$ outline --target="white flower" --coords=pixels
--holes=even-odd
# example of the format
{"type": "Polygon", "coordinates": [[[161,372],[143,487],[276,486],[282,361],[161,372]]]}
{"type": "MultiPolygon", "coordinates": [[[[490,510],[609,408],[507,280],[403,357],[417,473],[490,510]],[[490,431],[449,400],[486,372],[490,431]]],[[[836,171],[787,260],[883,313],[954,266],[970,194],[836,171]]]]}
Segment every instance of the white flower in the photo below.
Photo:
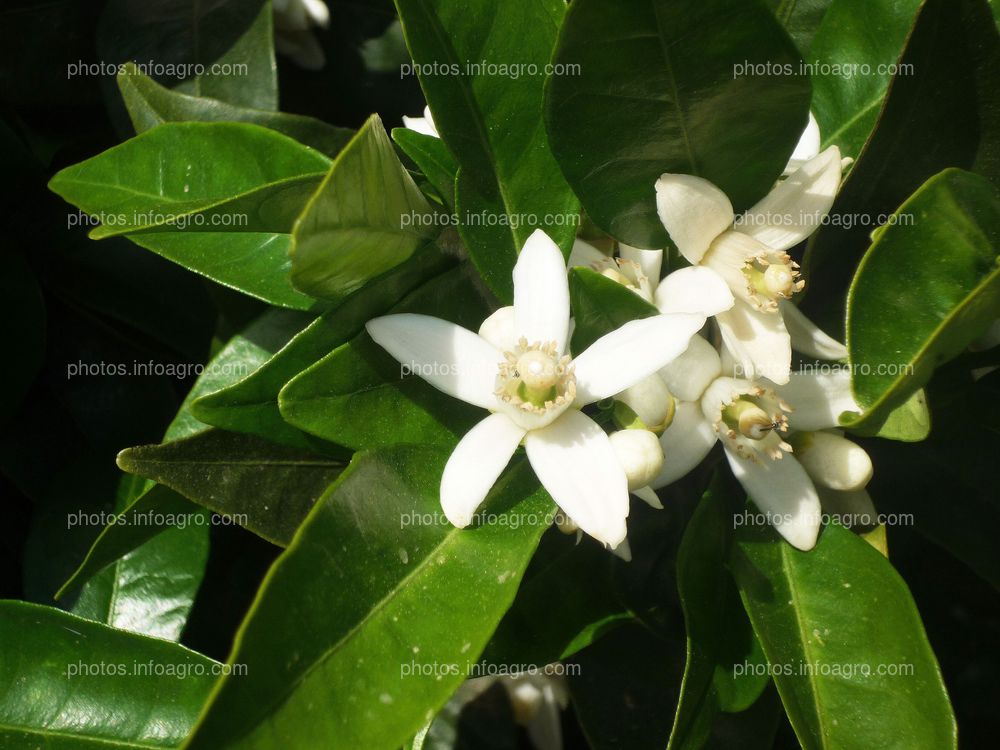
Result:
{"type": "Polygon", "coordinates": [[[722,443],[731,470],[758,507],[768,515],[776,529],[790,544],[805,551],[814,547],[821,519],[821,493],[835,499],[837,493],[858,493],[871,480],[871,461],[863,450],[834,430],[841,412],[859,410],[850,390],[849,371],[841,370],[831,373],[791,373],[787,384],[770,388],[741,379],[721,375],[722,365],[714,349],[700,337],[694,337],[686,353],[664,368],[664,378],[683,394],[676,406],[674,420],[659,439],[665,456],[663,468],[651,485],[655,489],[676,481],[700,463],[718,440],[722,443]]]}
{"type": "Polygon", "coordinates": [[[479,677],[468,680],[461,685],[453,699],[458,706],[471,702],[495,684],[499,684],[506,690],[515,722],[525,728],[534,746],[540,750],[562,750],[561,713],[569,704],[569,694],[564,678],[558,675],[520,673],[513,675],[479,677]]]}
{"type": "Polygon", "coordinates": [[[440,137],[431,113],[429,106],[425,106],[423,112],[423,117],[410,117],[404,115],[402,119],[405,127],[419,133],[435,137],[440,137]]]}
{"type": "Polygon", "coordinates": [[[272,0],[275,37],[275,45],[278,51],[292,58],[295,63],[306,70],[319,70],[325,65],[325,56],[322,49],[311,30],[315,27],[327,28],[330,20],[329,10],[323,0],[272,0]]]}
{"type": "MultiPolygon", "coordinates": [[[[730,201],[721,190],[706,180],[691,175],[663,174],[655,184],[658,213],[673,242],[684,257],[695,266],[710,270],[725,280],[737,299],[736,305],[716,317],[723,340],[738,362],[745,378],[766,377],[777,383],[787,382],[791,363],[791,340],[778,303],[789,298],[803,287],[796,265],[785,252],[814,232],[828,213],[840,184],[841,164],[839,150],[834,146],[813,158],[780,183],[755,206],[736,219],[730,201]]],[[[698,295],[698,289],[689,289],[688,294],[698,295]]]]}
{"type": "Polygon", "coordinates": [[[629,322],[572,358],[568,351],[570,305],[566,267],[560,250],[541,229],[529,237],[513,270],[514,306],[500,310],[484,322],[479,335],[440,319],[414,314],[391,315],[368,321],[367,330],[375,341],[439,390],[493,412],[462,438],[445,467],[440,490],[443,512],[459,528],[470,524],[475,512],[523,439],[528,459],[540,481],[561,508],[583,531],[614,548],[625,538],[628,509],[627,479],[606,433],[579,408],[618,393],[660,369],[687,348],[689,340],[715,310],[709,306],[700,312],[666,314],[629,322]]]}

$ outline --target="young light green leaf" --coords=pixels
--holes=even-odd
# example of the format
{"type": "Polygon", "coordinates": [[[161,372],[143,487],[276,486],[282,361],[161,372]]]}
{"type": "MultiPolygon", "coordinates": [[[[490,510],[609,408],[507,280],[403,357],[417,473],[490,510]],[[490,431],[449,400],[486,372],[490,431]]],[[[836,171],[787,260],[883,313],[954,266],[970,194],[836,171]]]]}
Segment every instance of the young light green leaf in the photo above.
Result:
{"type": "Polygon", "coordinates": [[[428,202],[400,162],[378,116],[373,114],[332,164],[321,185],[309,201],[295,225],[292,250],[292,283],[301,291],[315,297],[336,300],[342,299],[375,278],[405,261],[421,246],[438,234],[441,228],[435,220],[437,212],[428,202]]]}
{"type": "Polygon", "coordinates": [[[766,194],[782,171],[808,119],[809,79],[799,71],[799,54],[773,15],[759,3],[740,0],[652,0],[614,4],[599,0],[574,0],[568,9],[553,62],[567,73],[549,77],[546,95],[546,123],[554,155],[591,219],[612,236],[640,248],[664,247],[669,240],[657,214],[653,185],[664,172],[694,174],[712,181],[727,194],[738,211],[747,207],[766,194]],[[758,75],[750,65],[777,67],[781,74],[758,75]]]}
{"type": "Polygon", "coordinates": [[[185,748],[279,749],[321,747],[346,750],[399,747],[420,729],[460,683],[513,598],[523,572],[555,508],[523,462],[503,476],[486,501],[493,520],[465,529],[452,528],[440,513],[438,490],[447,452],[407,446],[357,456],[335,486],[318,502],[291,544],[270,571],[236,639],[232,662],[247,664],[246,676],[221,679],[185,748]]]}
{"type": "Polygon", "coordinates": [[[391,134],[392,138],[403,151],[417,166],[448,208],[453,207],[455,200],[455,182],[458,170],[458,166],[444,142],[439,138],[423,134],[407,128],[394,128],[391,134]]]}

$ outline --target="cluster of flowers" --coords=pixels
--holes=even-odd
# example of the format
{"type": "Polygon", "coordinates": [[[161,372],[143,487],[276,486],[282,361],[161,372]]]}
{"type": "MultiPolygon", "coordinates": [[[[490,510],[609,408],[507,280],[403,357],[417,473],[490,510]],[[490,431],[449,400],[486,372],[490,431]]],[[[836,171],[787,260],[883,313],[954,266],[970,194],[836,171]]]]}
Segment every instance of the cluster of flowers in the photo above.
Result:
{"type": "MultiPolygon", "coordinates": [[[[536,475],[568,518],[569,523],[625,556],[630,491],[655,507],[662,507],[654,490],[680,479],[701,462],[718,441],[736,478],[787,541],[803,551],[815,546],[823,511],[841,513],[872,508],[865,487],[873,474],[869,455],[836,429],[841,412],[857,411],[846,368],[816,373],[791,371],[793,349],[808,357],[834,360],[846,358],[846,349],[805,318],[790,299],[805,285],[787,251],[808,237],[828,214],[841,181],[842,161],[836,146],[819,153],[819,134],[812,120],[783,178],[760,203],[738,218],[727,196],[712,183],[693,175],[663,174],[653,186],[660,219],[677,249],[689,265],[660,278],[664,251],[618,245],[616,258],[577,240],[569,265],[587,266],[620,283],[656,307],[660,314],[627,323],[580,352],[569,351],[572,329],[566,264],[556,244],[540,229],[526,241],[513,271],[514,303],[491,314],[476,333],[439,319],[413,314],[383,316],[367,323],[371,337],[399,361],[449,365],[425,368],[427,381],[439,390],[491,412],[462,438],[444,469],[440,492],[444,514],[459,528],[467,525],[518,447],[523,444],[536,475]],[[618,430],[609,434],[581,409],[614,398],[618,430]]],[[[436,135],[429,118],[406,123],[436,135]]]]}

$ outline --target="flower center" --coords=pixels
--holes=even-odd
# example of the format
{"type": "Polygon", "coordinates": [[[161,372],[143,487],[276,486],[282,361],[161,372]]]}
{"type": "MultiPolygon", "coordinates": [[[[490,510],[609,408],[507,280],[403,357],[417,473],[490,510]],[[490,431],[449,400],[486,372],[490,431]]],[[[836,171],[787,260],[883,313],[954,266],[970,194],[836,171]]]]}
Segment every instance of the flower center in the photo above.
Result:
{"type": "Polygon", "coordinates": [[[543,414],[552,410],[566,408],[575,398],[577,392],[569,355],[559,356],[555,342],[530,344],[522,337],[514,351],[504,352],[505,362],[500,364],[497,380],[496,394],[503,401],[516,407],[522,411],[543,414]]]}
{"type": "Polygon", "coordinates": [[[804,288],[805,282],[799,278],[798,266],[786,253],[770,253],[765,256],[760,256],[749,259],[743,269],[743,273],[746,278],[750,295],[760,310],[776,310],[778,299],[787,299],[804,288]]]}
{"type": "Polygon", "coordinates": [[[788,421],[785,413],[792,408],[770,391],[756,387],[725,405],[721,411],[721,418],[717,428],[735,447],[739,456],[751,461],[756,461],[760,455],[776,460],[781,458],[785,452],[792,452],[792,447],[783,438],[782,434],[788,430],[788,421]]]}

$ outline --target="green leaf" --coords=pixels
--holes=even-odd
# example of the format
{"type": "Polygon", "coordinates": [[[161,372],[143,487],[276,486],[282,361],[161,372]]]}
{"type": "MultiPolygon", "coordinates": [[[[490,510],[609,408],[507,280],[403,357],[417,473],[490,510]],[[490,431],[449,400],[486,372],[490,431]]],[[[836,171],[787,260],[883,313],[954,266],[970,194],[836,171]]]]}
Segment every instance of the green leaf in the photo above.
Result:
{"type": "MultiPolygon", "coordinates": [[[[899,60],[922,0],[898,0],[894,2],[867,2],[863,0],[834,0],[816,34],[809,61],[819,63],[812,77],[813,91],[812,109],[820,126],[823,146],[838,145],[845,156],[857,157],[874,129],[893,77],[892,68],[899,60]]],[[[911,75],[928,76],[932,71],[917,68],[911,75]]]]}
{"type": "MultiPolygon", "coordinates": [[[[483,416],[482,410],[467,405],[435,389],[394,359],[370,338],[366,332],[362,332],[292,379],[279,393],[281,416],[292,425],[319,437],[355,450],[402,443],[454,445],[456,439],[483,416]]],[[[418,289],[392,309],[393,313],[414,312],[433,315],[476,331],[489,312],[467,268],[463,266],[439,277],[418,289]]]]}
{"type": "Polygon", "coordinates": [[[654,182],[665,172],[696,174],[720,186],[739,212],[766,194],[781,173],[807,121],[810,81],[799,72],[799,56],[792,42],[770,12],[759,3],[740,0],[650,0],[628,3],[609,3],[602,0],[575,0],[569,8],[553,61],[556,65],[577,66],[549,79],[546,97],[546,123],[555,156],[591,219],[613,237],[641,248],[664,247],[669,239],[656,213],[654,182]],[[744,69],[746,64],[778,66],[781,74],[757,75],[744,69]]]}
{"type": "Polygon", "coordinates": [[[208,97],[240,106],[264,110],[277,110],[278,97],[271,3],[264,0],[220,0],[207,4],[197,0],[145,0],[139,13],[134,0],[111,0],[105,9],[98,34],[98,48],[103,61],[118,63],[135,60],[147,65],[151,60],[177,90],[193,96],[208,97]]]}
{"type": "Polygon", "coordinates": [[[898,745],[916,750],[956,748],[956,724],[940,672],[908,588],[885,557],[860,537],[837,525],[827,525],[813,551],[800,552],[781,540],[770,527],[741,526],[730,562],[744,605],[762,644],[787,713],[803,748],[857,749],[898,745]]]}
{"type": "Polygon", "coordinates": [[[241,122],[263,126],[281,133],[332,158],[336,156],[354,135],[353,130],[332,126],[311,117],[242,107],[212,98],[193,96],[166,88],[140,72],[133,63],[128,63],[118,76],[117,82],[136,132],[141,133],[167,122],[195,121],[202,122],[241,122]]]}
{"type": "Polygon", "coordinates": [[[402,150],[417,166],[439,195],[446,206],[453,207],[455,200],[455,182],[458,169],[458,165],[445,144],[441,139],[414,131],[407,128],[394,128],[391,134],[393,139],[402,150]]]}
{"type": "Polygon", "coordinates": [[[726,566],[726,560],[732,540],[733,519],[726,500],[728,491],[718,473],[689,521],[678,553],[677,566],[677,584],[684,613],[687,636],[687,659],[673,728],[668,748],[701,748],[710,733],[713,721],[720,711],[737,712],[745,710],[756,701],[769,682],[765,658],[741,607],[739,597],[726,566]]]}
{"type": "Polygon", "coordinates": [[[495,522],[458,530],[441,517],[438,488],[447,453],[408,446],[357,456],[340,480],[316,506],[294,540],[269,573],[236,639],[232,662],[247,664],[246,676],[220,680],[186,748],[282,748],[394,748],[411,738],[456,688],[514,597],[522,573],[555,508],[523,462],[505,474],[491,493],[484,512],[495,515],[495,522]]]}
{"type": "Polygon", "coordinates": [[[989,326],[1000,314],[1000,197],[985,178],[958,170],[946,170],[925,183],[894,215],[899,220],[881,230],[859,267],[848,297],[847,339],[854,395],[864,411],[863,416],[842,421],[852,428],[871,431],[890,410],[904,402],[930,379],[934,368],[959,354],[989,326]]]}
{"type": "Polygon", "coordinates": [[[225,123],[169,123],[147,132],[86,161],[58,172],[49,187],[70,203],[104,222],[90,233],[95,239],[125,232],[130,239],[198,273],[279,306],[308,310],[316,302],[292,288],[287,276],[290,263],[286,253],[292,222],[330,164],[326,157],[274,131],[249,124],[225,123]]]}
{"type": "Polygon", "coordinates": [[[608,632],[633,618],[616,596],[611,573],[612,557],[609,551],[594,543],[576,544],[574,539],[563,538],[563,551],[536,572],[528,571],[512,606],[502,620],[482,657],[482,661],[496,665],[534,665],[540,668],[569,657],[594,642],[608,632]]]}
{"type": "Polygon", "coordinates": [[[301,291],[316,297],[338,300],[357,290],[373,279],[405,261],[420,247],[440,232],[436,211],[427,201],[400,162],[378,116],[373,114],[331,165],[319,188],[309,201],[295,225],[292,250],[292,283],[301,291]]]}
{"type": "Polygon", "coordinates": [[[0,661],[0,680],[5,688],[0,704],[0,746],[7,748],[49,748],[61,750],[133,750],[137,748],[177,748],[195,721],[221,665],[184,647],[106,627],[52,608],[18,602],[0,601],[0,642],[4,653],[0,661]]]}
{"type": "MultiPolygon", "coordinates": [[[[56,594],[58,599],[111,564],[116,563],[106,576],[127,575],[130,564],[141,562],[136,556],[120,560],[135,549],[137,553],[166,531],[180,544],[207,544],[207,527],[188,526],[185,530],[176,528],[178,524],[206,518],[208,514],[169,488],[128,478],[131,484],[131,494],[117,510],[116,520],[108,525],[95,540],[82,564],[56,594]]],[[[263,315],[240,335],[231,339],[208,365],[193,387],[165,435],[165,440],[177,440],[203,432],[209,427],[191,414],[192,403],[203,394],[221,389],[265,361],[284,344],[301,324],[301,314],[283,310],[273,310],[263,315]]],[[[187,550],[188,560],[198,559],[187,550]]]]}
{"type": "Polygon", "coordinates": [[[813,43],[814,38],[829,7],[834,0],[767,0],[767,4],[773,9],[776,17],[792,38],[803,57],[810,61],[811,57],[807,55],[813,43]]]}
{"type": "MultiPolygon", "coordinates": [[[[925,0],[898,64],[911,73],[895,76],[878,118],[878,126],[854,164],[834,203],[828,224],[820,227],[809,241],[804,262],[807,287],[801,310],[837,338],[843,329],[845,296],[857,266],[871,242],[871,233],[926,181],[948,167],[981,170],[995,181],[1000,172],[985,169],[1000,148],[999,107],[994,100],[1000,39],[982,0],[925,0]]],[[[863,22],[860,33],[868,40],[878,40],[882,35],[869,33],[874,26],[863,22]]],[[[867,3],[865,8],[886,8],[891,4],[867,3]]],[[[837,21],[830,15],[825,23],[837,21]]]]}
{"type": "Polygon", "coordinates": [[[631,320],[658,315],[657,308],[621,284],[598,273],[590,268],[574,267],[569,272],[570,299],[575,323],[572,340],[572,351],[582,352],[599,338],[617,329],[631,320]]]}
{"type": "Polygon", "coordinates": [[[346,463],[340,460],[274,444],[258,437],[209,429],[187,438],[158,445],[134,447],[121,452],[116,460],[121,470],[150,479],[171,488],[205,508],[228,517],[243,527],[280,546],[287,546],[296,530],[315,502],[342,471],[346,463]]]}
{"type": "Polygon", "coordinates": [[[875,436],[887,439],[908,442],[918,442],[927,438],[931,430],[931,418],[924,389],[920,389],[915,392],[902,404],[891,410],[879,427],[875,436]]]}
{"type": "Polygon", "coordinates": [[[576,233],[579,205],[552,156],[545,132],[541,126],[545,67],[549,61],[565,8],[562,0],[511,0],[501,3],[484,0],[395,0],[404,35],[438,130],[460,167],[455,190],[459,230],[474,263],[491,290],[508,305],[513,295],[511,272],[520,248],[535,229],[544,229],[568,255],[576,233]]]}
{"type": "Polygon", "coordinates": [[[293,337],[285,346],[253,373],[234,384],[200,398],[192,404],[192,413],[203,422],[232,431],[261,435],[273,441],[299,448],[316,449],[318,440],[286,422],[279,412],[278,393],[291,379],[362,331],[367,320],[385,312],[420,284],[448,268],[452,262],[430,245],[416,252],[411,258],[334,306],[293,337]]]}

